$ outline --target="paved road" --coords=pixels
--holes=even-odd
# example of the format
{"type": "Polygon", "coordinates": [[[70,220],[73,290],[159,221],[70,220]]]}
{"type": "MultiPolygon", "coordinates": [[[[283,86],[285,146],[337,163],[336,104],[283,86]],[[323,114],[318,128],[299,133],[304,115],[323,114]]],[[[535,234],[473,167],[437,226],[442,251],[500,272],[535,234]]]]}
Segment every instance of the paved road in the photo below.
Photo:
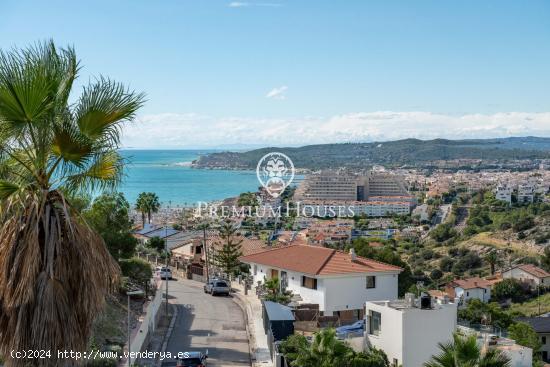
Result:
{"type": "MultiPolygon", "coordinates": [[[[243,311],[230,297],[218,296],[212,296],[203,292],[200,283],[178,279],[169,283],[169,297],[171,302],[177,305],[178,315],[172,335],[168,342],[167,350],[173,354],[185,351],[203,351],[208,350],[208,367],[250,366],[250,360],[248,340],[246,331],[243,311]]],[[[175,366],[175,362],[165,362],[161,366],[175,366]]]]}

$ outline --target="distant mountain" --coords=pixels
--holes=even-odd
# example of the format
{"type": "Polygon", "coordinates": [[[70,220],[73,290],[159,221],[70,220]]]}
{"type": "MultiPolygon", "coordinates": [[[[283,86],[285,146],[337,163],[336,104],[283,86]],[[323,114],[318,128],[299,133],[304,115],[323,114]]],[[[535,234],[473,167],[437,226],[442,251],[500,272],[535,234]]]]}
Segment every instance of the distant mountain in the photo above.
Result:
{"type": "Polygon", "coordinates": [[[532,137],[514,137],[510,138],[455,140],[440,139],[430,140],[407,139],[403,140],[381,142],[310,145],[296,148],[281,148],[273,147],[257,149],[244,152],[225,152],[213,153],[202,156],[193,164],[195,168],[205,168],[254,169],[262,156],[273,151],[278,151],[284,153],[290,157],[297,168],[316,169],[345,167],[350,168],[364,168],[370,165],[377,164],[389,166],[425,166],[434,161],[464,159],[479,159],[502,162],[514,160],[535,159],[550,159],[550,138],[532,137]]]}

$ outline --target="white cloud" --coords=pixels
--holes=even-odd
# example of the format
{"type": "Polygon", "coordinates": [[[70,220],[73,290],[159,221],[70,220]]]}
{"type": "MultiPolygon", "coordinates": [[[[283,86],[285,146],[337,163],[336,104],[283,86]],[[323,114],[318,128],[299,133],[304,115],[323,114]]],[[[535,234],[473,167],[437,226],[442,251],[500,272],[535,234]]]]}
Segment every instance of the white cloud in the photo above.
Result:
{"type": "Polygon", "coordinates": [[[227,5],[230,7],[237,8],[242,7],[246,7],[250,5],[249,3],[243,2],[232,2],[227,5]]]}
{"type": "Polygon", "coordinates": [[[257,3],[243,2],[239,2],[235,1],[229,3],[228,6],[234,8],[239,8],[252,6],[265,7],[279,7],[282,5],[279,3],[257,3]]]}
{"type": "Polygon", "coordinates": [[[516,136],[550,136],[550,112],[537,113],[519,112],[511,112],[491,114],[471,114],[458,116],[424,112],[402,112],[381,111],[342,114],[326,118],[318,117],[284,118],[215,117],[196,114],[159,114],[142,116],[134,123],[125,126],[123,136],[124,147],[157,148],[182,148],[215,147],[231,145],[254,146],[298,146],[320,143],[383,141],[410,138],[428,139],[441,138],[455,139],[472,138],[490,138],[516,136]]]}
{"type": "Polygon", "coordinates": [[[285,93],[288,88],[287,86],[280,86],[282,87],[278,87],[274,88],[266,94],[266,98],[282,100],[286,99],[286,97],[285,93]]]}

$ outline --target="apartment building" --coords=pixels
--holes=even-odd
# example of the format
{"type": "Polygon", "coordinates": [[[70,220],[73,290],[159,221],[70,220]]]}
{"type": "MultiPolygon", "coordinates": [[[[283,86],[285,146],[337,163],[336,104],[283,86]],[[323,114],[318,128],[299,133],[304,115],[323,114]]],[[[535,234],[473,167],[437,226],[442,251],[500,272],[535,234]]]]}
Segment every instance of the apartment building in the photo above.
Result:
{"type": "Polygon", "coordinates": [[[405,300],[387,301],[367,301],[365,305],[366,324],[365,341],[367,348],[375,347],[384,351],[393,366],[422,367],[432,356],[440,353],[438,344],[450,341],[457,325],[457,307],[455,303],[449,302],[447,298],[435,301],[428,296],[417,298],[412,294],[406,294],[405,300]]]}
{"type": "Polygon", "coordinates": [[[529,180],[530,181],[525,181],[520,183],[518,186],[518,195],[517,199],[519,203],[532,203],[534,200],[536,186],[533,181],[529,180]]]}
{"type": "Polygon", "coordinates": [[[387,173],[377,172],[370,172],[365,175],[356,175],[348,172],[342,171],[327,170],[320,173],[308,175],[302,182],[296,191],[295,198],[298,200],[317,200],[324,201],[329,200],[358,201],[363,201],[378,200],[374,197],[406,197],[406,200],[412,200],[406,189],[404,180],[400,176],[387,173]]]}
{"type": "Polygon", "coordinates": [[[313,174],[306,177],[297,189],[295,194],[295,198],[300,201],[313,200],[339,200],[350,201],[357,200],[358,192],[358,187],[359,177],[348,173],[332,170],[328,170],[317,174],[313,174]]]}
{"type": "Polygon", "coordinates": [[[499,183],[496,188],[495,195],[495,199],[503,201],[509,204],[511,204],[512,200],[512,196],[513,188],[507,184],[503,183],[499,183]]]}

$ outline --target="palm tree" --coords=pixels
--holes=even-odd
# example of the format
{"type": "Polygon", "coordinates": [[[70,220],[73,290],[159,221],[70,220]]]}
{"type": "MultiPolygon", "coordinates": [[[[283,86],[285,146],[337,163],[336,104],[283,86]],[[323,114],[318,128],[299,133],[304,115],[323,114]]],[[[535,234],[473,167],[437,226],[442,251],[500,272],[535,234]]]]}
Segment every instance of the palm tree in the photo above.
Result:
{"type": "Polygon", "coordinates": [[[136,209],[141,212],[143,224],[145,224],[145,215],[147,213],[148,223],[152,223],[151,222],[152,213],[157,213],[160,208],[160,203],[159,198],[156,193],[150,192],[144,192],[140,193],[136,202],[136,209]]]}
{"type": "Polygon", "coordinates": [[[315,334],[312,342],[308,349],[303,350],[293,363],[292,367],[307,367],[311,366],[324,367],[335,367],[348,366],[349,361],[354,359],[355,352],[344,343],[336,338],[336,333],[335,329],[323,329],[315,334]]]}
{"type": "Polygon", "coordinates": [[[484,259],[490,266],[491,271],[491,275],[495,275],[495,269],[498,264],[499,267],[502,263],[502,261],[498,254],[496,250],[492,250],[485,255],[484,259]]]}
{"type": "Polygon", "coordinates": [[[158,212],[160,208],[160,204],[159,197],[154,193],[150,192],[147,196],[147,208],[148,222],[151,223],[151,221],[152,213],[156,213],[158,212]]]}
{"type": "Polygon", "coordinates": [[[143,227],[145,227],[145,218],[147,211],[148,213],[147,206],[147,193],[143,192],[138,195],[138,197],[136,201],[136,210],[138,210],[141,214],[143,227]]]}
{"type": "Polygon", "coordinates": [[[446,343],[440,343],[439,346],[441,353],[436,356],[432,356],[431,360],[423,365],[426,367],[510,367],[510,361],[508,357],[499,350],[492,348],[487,349],[483,353],[477,342],[475,335],[465,337],[455,333],[453,336],[453,341],[446,343]]]}
{"type": "Polygon", "coordinates": [[[53,358],[32,360],[34,366],[58,366],[66,362],[57,360],[57,350],[86,350],[93,321],[105,302],[106,293],[117,285],[119,267],[109,253],[102,238],[87,225],[78,211],[67,201],[67,197],[80,192],[92,192],[115,187],[122,177],[123,160],[117,152],[121,123],[132,120],[136,111],[143,104],[143,95],[130,92],[121,85],[102,77],[83,88],[82,93],[73,104],[69,103],[69,95],[79,70],[79,65],[73,48],[59,49],[50,41],[22,50],[0,51],[0,353],[7,359],[7,366],[24,366],[30,361],[11,359],[10,350],[50,350],[53,358]]]}

